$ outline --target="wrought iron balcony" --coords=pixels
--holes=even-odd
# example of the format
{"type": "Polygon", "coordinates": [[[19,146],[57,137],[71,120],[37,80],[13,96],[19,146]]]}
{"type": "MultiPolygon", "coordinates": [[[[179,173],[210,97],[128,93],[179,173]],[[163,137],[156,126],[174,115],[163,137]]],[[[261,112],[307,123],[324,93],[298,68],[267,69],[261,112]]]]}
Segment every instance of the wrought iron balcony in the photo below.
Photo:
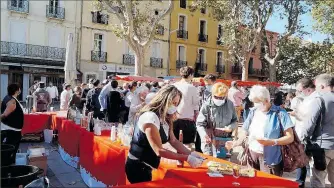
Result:
{"type": "Polygon", "coordinates": [[[126,65],[132,65],[130,66],[135,65],[135,56],[133,55],[127,54],[123,54],[123,64],[126,65]]]}
{"type": "Polygon", "coordinates": [[[248,71],[250,76],[264,77],[268,77],[269,76],[269,72],[264,69],[249,69],[248,71]]]}
{"type": "Polygon", "coordinates": [[[91,61],[100,62],[107,62],[107,52],[97,51],[91,51],[91,61]]]}
{"type": "Polygon", "coordinates": [[[221,39],[221,37],[217,37],[216,45],[217,44],[218,45],[222,45],[223,43],[221,39]]]}
{"type": "Polygon", "coordinates": [[[156,34],[159,35],[164,35],[164,26],[160,25],[158,25],[156,29],[156,34]]]}
{"type": "Polygon", "coordinates": [[[17,43],[11,42],[1,41],[1,55],[3,56],[28,57],[48,59],[57,60],[65,60],[66,49],[64,48],[60,48],[45,46],[34,45],[28,44],[17,43]]]}
{"type": "Polygon", "coordinates": [[[234,74],[242,74],[242,67],[234,65],[233,67],[232,65],[232,69],[231,73],[234,74]]]}
{"type": "Polygon", "coordinates": [[[51,18],[61,19],[65,19],[65,8],[52,6],[48,5],[46,5],[46,17],[51,18]]]}
{"type": "Polygon", "coordinates": [[[221,73],[225,73],[225,65],[219,64],[220,65],[216,65],[216,72],[221,73]]]}
{"type": "Polygon", "coordinates": [[[184,30],[177,30],[177,38],[186,39],[188,39],[188,31],[184,30]]]}
{"type": "Polygon", "coordinates": [[[7,0],[7,6],[8,10],[19,12],[26,13],[30,12],[29,11],[29,1],[27,0],[7,0]]]}
{"type": "Polygon", "coordinates": [[[195,67],[196,65],[197,70],[202,71],[207,71],[207,64],[206,63],[196,62],[195,67]]]}
{"type": "Polygon", "coordinates": [[[160,58],[151,57],[150,60],[150,66],[156,68],[163,68],[163,60],[164,59],[160,58]]]}
{"type": "Polygon", "coordinates": [[[177,60],[176,63],[176,69],[179,69],[183,67],[187,66],[187,61],[179,60],[177,60]]]}
{"type": "Polygon", "coordinates": [[[208,42],[208,35],[206,35],[202,33],[198,34],[198,41],[203,42],[208,42]]]}
{"type": "Polygon", "coordinates": [[[106,25],[108,24],[109,16],[110,15],[102,14],[101,12],[97,11],[98,12],[91,12],[92,14],[92,21],[93,23],[106,24],[106,25]]]}

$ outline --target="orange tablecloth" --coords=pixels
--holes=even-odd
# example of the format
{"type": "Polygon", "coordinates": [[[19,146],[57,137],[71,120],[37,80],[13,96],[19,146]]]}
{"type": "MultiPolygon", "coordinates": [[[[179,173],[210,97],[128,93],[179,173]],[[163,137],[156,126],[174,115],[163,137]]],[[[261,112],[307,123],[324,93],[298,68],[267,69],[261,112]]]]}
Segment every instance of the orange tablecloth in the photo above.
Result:
{"type": "Polygon", "coordinates": [[[80,146],[80,165],[94,177],[98,180],[109,186],[122,185],[126,185],[125,164],[125,158],[126,154],[125,148],[121,146],[108,141],[104,138],[100,136],[96,136],[92,133],[85,130],[81,131],[80,146]]]}
{"type": "Polygon", "coordinates": [[[81,131],[84,130],[84,129],[79,126],[81,125],[76,125],[73,121],[67,120],[63,120],[61,125],[58,130],[58,139],[59,143],[61,146],[70,156],[75,157],[79,157],[79,148],[81,131]]]}
{"type": "Polygon", "coordinates": [[[117,186],[120,187],[194,187],[194,186],[189,184],[189,182],[183,181],[179,179],[175,179],[167,178],[166,179],[155,181],[141,183],[129,185],[123,186],[117,186]]]}
{"type": "Polygon", "coordinates": [[[45,129],[50,128],[51,120],[51,115],[49,114],[40,113],[38,114],[24,114],[24,125],[22,129],[22,133],[23,135],[29,133],[37,133],[41,132],[45,129]]]}

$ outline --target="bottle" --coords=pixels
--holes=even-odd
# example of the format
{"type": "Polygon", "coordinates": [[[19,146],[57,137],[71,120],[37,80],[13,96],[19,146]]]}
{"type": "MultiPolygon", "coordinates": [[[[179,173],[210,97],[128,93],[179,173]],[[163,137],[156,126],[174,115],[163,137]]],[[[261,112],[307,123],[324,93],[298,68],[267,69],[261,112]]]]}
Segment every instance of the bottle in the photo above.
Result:
{"type": "MultiPolygon", "coordinates": [[[[179,140],[182,144],[183,142],[183,132],[184,131],[180,130],[179,135],[179,140]]],[[[177,161],[177,167],[181,167],[180,168],[184,167],[184,162],[182,161],[177,161]]]]}
{"type": "Polygon", "coordinates": [[[78,108],[76,108],[75,121],[75,123],[80,125],[81,116],[80,112],[78,108]]]}
{"type": "Polygon", "coordinates": [[[116,130],[116,126],[113,125],[111,129],[111,141],[116,141],[116,137],[117,135],[116,130]]]}
{"type": "Polygon", "coordinates": [[[93,115],[91,112],[90,117],[89,126],[89,130],[90,132],[94,132],[94,122],[93,115]]]}

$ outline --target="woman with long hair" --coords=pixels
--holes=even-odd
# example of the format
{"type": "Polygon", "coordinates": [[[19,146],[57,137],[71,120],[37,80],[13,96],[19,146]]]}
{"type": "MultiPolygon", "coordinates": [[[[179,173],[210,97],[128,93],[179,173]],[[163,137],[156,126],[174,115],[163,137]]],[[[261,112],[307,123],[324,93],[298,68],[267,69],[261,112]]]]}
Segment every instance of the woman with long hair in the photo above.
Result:
{"type": "Polygon", "coordinates": [[[173,132],[173,122],[176,118],[177,114],[177,106],[179,105],[182,94],[175,86],[170,85],[161,89],[149,103],[142,108],[136,116],[134,133],[131,144],[125,168],[128,180],[132,183],[138,183],[152,180],[152,169],[157,169],[160,163],[161,157],[174,160],[182,161],[187,161],[191,167],[196,168],[202,164],[203,158],[198,154],[187,149],[181,142],[177,140],[173,132]],[[167,143],[168,141],[172,147],[176,149],[177,153],[171,151],[163,148],[163,144],[167,143]]]}

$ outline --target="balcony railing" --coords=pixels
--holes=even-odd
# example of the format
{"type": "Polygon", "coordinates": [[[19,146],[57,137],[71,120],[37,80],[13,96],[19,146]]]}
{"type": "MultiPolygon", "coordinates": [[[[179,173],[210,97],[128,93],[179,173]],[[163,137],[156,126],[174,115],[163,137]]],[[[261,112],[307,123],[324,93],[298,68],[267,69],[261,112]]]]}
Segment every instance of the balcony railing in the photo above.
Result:
{"type": "Polygon", "coordinates": [[[266,77],[269,76],[269,72],[264,69],[249,69],[249,75],[254,76],[266,77]]]}
{"type": "Polygon", "coordinates": [[[225,73],[225,65],[219,64],[220,65],[216,65],[216,72],[221,73],[225,73]]]}
{"type": "Polygon", "coordinates": [[[110,15],[103,14],[98,11],[99,12],[91,12],[92,14],[92,22],[95,23],[103,24],[107,25],[108,24],[109,16],[110,15]]]}
{"type": "Polygon", "coordinates": [[[59,60],[65,60],[66,49],[64,48],[60,48],[45,46],[34,45],[28,44],[17,43],[11,42],[1,41],[1,56],[5,56],[28,57],[48,59],[59,60]]]}
{"type": "Polygon", "coordinates": [[[46,8],[46,17],[51,18],[61,19],[65,19],[65,8],[52,6],[47,5],[46,8]]]}
{"type": "Polygon", "coordinates": [[[187,61],[179,60],[177,60],[176,63],[176,69],[179,69],[183,67],[187,66],[187,61]]]}
{"type": "Polygon", "coordinates": [[[159,35],[164,35],[164,26],[160,25],[158,26],[157,26],[156,30],[156,34],[159,35]]]}
{"type": "MultiPolygon", "coordinates": [[[[268,77],[269,73],[264,69],[249,69],[248,72],[249,76],[258,77],[268,77]]],[[[240,66],[232,66],[232,74],[242,74],[242,67],[240,66]]]]}
{"type": "Polygon", "coordinates": [[[130,66],[135,65],[135,56],[133,55],[127,54],[123,54],[123,64],[126,65],[132,65],[130,66]]]}
{"type": "Polygon", "coordinates": [[[221,39],[221,37],[217,37],[216,45],[217,44],[218,45],[222,45],[223,43],[221,39]]]}
{"type": "Polygon", "coordinates": [[[207,65],[208,64],[204,63],[197,62],[196,64],[196,68],[200,71],[207,71],[207,65]]]}
{"type": "Polygon", "coordinates": [[[91,51],[91,61],[98,62],[107,62],[107,52],[97,51],[91,51]]]}
{"type": "Polygon", "coordinates": [[[151,57],[150,60],[150,66],[156,68],[163,68],[163,60],[164,59],[160,58],[151,57]]]}
{"type": "Polygon", "coordinates": [[[239,66],[232,66],[232,71],[231,69],[232,74],[242,74],[242,68],[239,66]]]}
{"type": "Polygon", "coordinates": [[[184,30],[177,30],[177,38],[186,39],[188,39],[188,31],[184,30]]]}
{"type": "Polygon", "coordinates": [[[206,35],[202,33],[198,34],[198,41],[203,42],[208,42],[208,35],[206,35]]]}
{"type": "Polygon", "coordinates": [[[29,11],[29,1],[27,0],[7,0],[7,6],[8,10],[19,12],[26,13],[30,12],[29,11]]]}

